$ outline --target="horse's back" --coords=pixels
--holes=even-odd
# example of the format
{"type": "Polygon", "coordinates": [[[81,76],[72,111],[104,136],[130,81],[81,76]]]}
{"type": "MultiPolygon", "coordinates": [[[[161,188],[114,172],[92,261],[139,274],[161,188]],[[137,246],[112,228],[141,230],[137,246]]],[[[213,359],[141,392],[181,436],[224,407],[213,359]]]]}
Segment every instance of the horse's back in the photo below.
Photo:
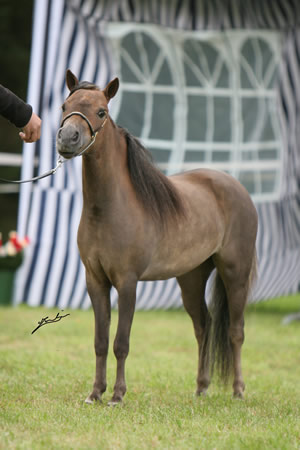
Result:
{"type": "Polygon", "coordinates": [[[188,171],[178,174],[172,175],[170,179],[175,185],[180,192],[185,196],[189,197],[192,202],[200,200],[210,204],[210,208],[216,207],[221,209],[223,213],[235,213],[240,216],[243,211],[247,215],[252,216],[257,219],[256,209],[248,192],[240,182],[230,175],[224,172],[210,169],[198,169],[196,170],[188,171]]]}
{"type": "Polygon", "coordinates": [[[223,192],[229,193],[233,196],[247,198],[252,202],[249,194],[242,184],[232,176],[224,172],[211,169],[197,169],[175,174],[169,177],[171,181],[172,181],[176,184],[178,183],[184,185],[184,184],[197,186],[202,189],[206,191],[210,191],[214,193],[219,196],[223,192]]]}
{"type": "Polygon", "coordinates": [[[208,169],[198,169],[171,176],[170,178],[177,188],[182,194],[189,209],[195,212],[198,210],[204,222],[209,215],[213,220],[221,222],[224,230],[224,241],[231,239],[237,240],[239,235],[241,239],[248,239],[255,242],[257,230],[257,223],[258,221],[256,209],[250,196],[244,186],[237,180],[229,174],[219,171],[208,169]]]}

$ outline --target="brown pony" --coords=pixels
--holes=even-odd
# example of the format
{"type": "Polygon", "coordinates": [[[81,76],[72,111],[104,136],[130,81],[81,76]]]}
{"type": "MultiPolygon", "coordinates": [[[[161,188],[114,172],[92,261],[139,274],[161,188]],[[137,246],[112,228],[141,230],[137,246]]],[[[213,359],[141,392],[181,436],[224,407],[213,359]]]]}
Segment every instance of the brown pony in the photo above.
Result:
{"type": "Polygon", "coordinates": [[[244,385],[241,369],[241,349],[244,339],[244,311],[250,286],[256,272],[256,258],[255,245],[257,229],[257,213],[248,193],[240,183],[225,173],[201,169],[167,177],[160,172],[152,163],[148,152],[137,139],[114,123],[108,112],[108,103],[117,92],[120,83],[117,78],[111,81],[103,91],[91,83],[79,81],[73,73],[67,70],[66,80],[70,93],[62,107],[63,119],[57,135],[57,151],[66,159],[82,155],[83,208],[78,233],[78,244],[80,255],[85,267],[87,287],[95,313],[95,336],[96,374],[93,389],[86,401],[100,400],[106,389],[106,364],[109,342],[109,330],[111,313],[110,290],[113,285],[118,293],[118,326],[113,348],[117,361],[117,373],[111,405],[121,402],[126,391],[125,374],[125,363],[129,350],[129,338],[135,308],[137,281],[142,280],[161,280],[176,277],[181,289],[184,307],[192,319],[199,350],[199,359],[196,395],[205,394],[215,362],[224,380],[233,372],[233,393],[235,397],[243,397],[244,385]],[[205,300],[205,285],[214,268],[216,272],[213,294],[209,313],[205,300]]]}

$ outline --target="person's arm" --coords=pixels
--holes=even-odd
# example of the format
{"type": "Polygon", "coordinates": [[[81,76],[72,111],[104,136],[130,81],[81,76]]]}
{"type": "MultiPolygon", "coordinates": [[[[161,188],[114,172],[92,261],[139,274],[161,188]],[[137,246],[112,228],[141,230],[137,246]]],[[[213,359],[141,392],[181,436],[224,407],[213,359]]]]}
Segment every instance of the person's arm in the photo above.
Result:
{"type": "Polygon", "coordinates": [[[8,89],[1,85],[0,86],[0,114],[14,124],[17,128],[23,128],[23,131],[19,133],[21,139],[27,142],[34,142],[40,138],[41,126],[41,120],[33,111],[31,105],[27,104],[12,92],[8,89]]]}
{"type": "Polygon", "coordinates": [[[28,124],[32,114],[32,107],[26,103],[18,97],[12,92],[8,89],[1,85],[0,86],[0,114],[14,124],[17,128],[22,128],[28,124]]]}

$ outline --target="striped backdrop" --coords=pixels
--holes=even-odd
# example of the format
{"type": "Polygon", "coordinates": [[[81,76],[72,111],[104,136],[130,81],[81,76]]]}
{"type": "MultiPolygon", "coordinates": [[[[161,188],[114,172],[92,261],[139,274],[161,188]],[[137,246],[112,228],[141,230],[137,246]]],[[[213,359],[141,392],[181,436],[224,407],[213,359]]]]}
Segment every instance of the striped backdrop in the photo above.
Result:
{"type": "MultiPolygon", "coordinates": [[[[259,219],[259,230],[257,242],[259,261],[259,278],[251,300],[256,301],[298,291],[300,280],[300,134],[299,118],[300,108],[300,6],[299,0],[201,0],[197,1],[159,0],[35,0],[33,40],[28,100],[43,120],[43,131],[41,140],[34,145],[25,143],[22,178],[30,178],[36,171],[39,175],[56,165],[55,136],[60,120],[60,107],[67,94],[65,83],[65,70],[69,66],[80,79],[92,81],[103,87],[115,75],[114,60],[106,39],[106,25],[113,22],[154,24],[180,30],[198,31],[243,29],[280,31],[282,38],[282,57],[279,68],[278,97],[278,107],[283,146],[283,166],[279,200],[257,204],[259,219]],[[39,167],[34,170],[34,158],[39,157],[39,167]]],[[[33,185],[22,185],[21,191],[18,230],[21,235],[29,235],[31,244],[26,252],[25,261],[18,273],[14,297],[15,303],[26,302],[33,306],[42,305],[59,307],[86,308],[91,305],[86,291],[84,270],[77,250],[76,237],[81,208],[81,162],[79,158],[66,164],[55,176],[44,179],[33,185]]],[[[177,307],[181,305],[180,293],[176,281],[138,283],[137,308],[162,308],[177,307]]],[[[117,297],[113,290],[111,304],[116,305],[117,297]]]]}

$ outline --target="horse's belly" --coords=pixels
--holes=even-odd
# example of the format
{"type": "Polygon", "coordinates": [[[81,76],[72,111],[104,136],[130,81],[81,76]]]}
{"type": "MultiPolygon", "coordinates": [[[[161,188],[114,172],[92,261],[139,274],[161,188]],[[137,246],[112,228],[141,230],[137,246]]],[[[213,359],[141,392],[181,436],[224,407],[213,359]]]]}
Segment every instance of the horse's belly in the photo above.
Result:
{"type": "Polygon", "coordinates": [[[140,278],[141,281],[165,280],[173,277],[177,277],[194,269],[200,265],[216,252],[217,248],[217,245],[208,245],[198,246],[196,245],[188,249],[187,248],[179,252],[178,249],[162,251],[155,255],[149,263],[146,269],[143,273],[140,278]]]}
{"type": "Polygon", "coordinates": [[[200,265],[221,248],[224,232],[224,228],[222,220],[218,219],[215,214],[209,214],[208,210],[203,221],[201,214],[196,215],[196,205],[193,212],[185,222],[183,222],[179,228],[171,230],[160,237],[159,241],[153,242],[154,249],[146,267],[140,278],[142,280],[153,280],[166,279],[179,276],[191,271],[200,265]]]}
{"type": "Polygon", "coordinates": [[[166,267],[167,266],[161,267],[153,267],[147,268],[147,269],[140,278],[140,281],[145,281],[166,280],[175,277],[177,277],[181,275],[190,271],[198,265],[190,265],[185,268],[185,269],[181,267],[182,268],[166,267]]]}

